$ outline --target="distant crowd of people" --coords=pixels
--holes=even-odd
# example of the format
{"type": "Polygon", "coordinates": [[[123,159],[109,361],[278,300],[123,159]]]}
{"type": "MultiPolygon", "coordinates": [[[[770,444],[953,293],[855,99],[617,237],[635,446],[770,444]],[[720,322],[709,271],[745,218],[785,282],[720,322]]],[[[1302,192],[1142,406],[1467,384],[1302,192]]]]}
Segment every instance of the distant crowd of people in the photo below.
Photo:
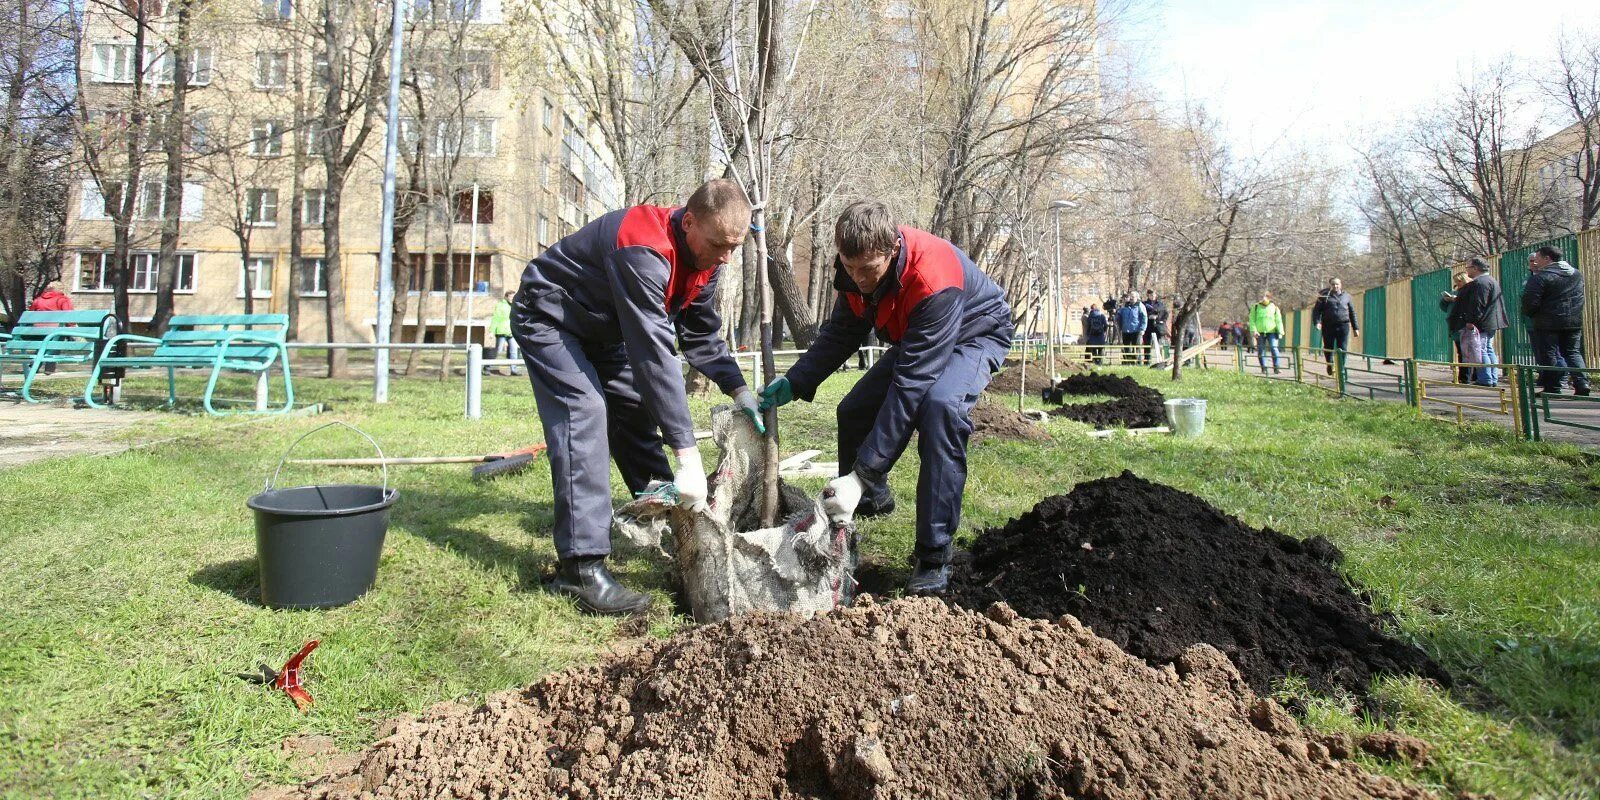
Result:
{"type": "MultiPolygon", "coordinates": [[[[1167,304],[1154,290],[1147,290],[1142,301],[1135,291],[1126,292],[1119,298],[1107,296],[1101,306],[1084,307],[1081,315],[1085,342],[1092,362],[1102,364],[1105,345],[1121,345],[1123,364],[1154,363],[1162,346],[1171,345],[1174,337],[1171,328],[1175,320],[1181,317],[1182,307],[1180,303],[1167,304]]],[[[1191,315],[1177,337],[1179,350],[1198,344],[1200,336],[1199,319],[1191,315]]]]}

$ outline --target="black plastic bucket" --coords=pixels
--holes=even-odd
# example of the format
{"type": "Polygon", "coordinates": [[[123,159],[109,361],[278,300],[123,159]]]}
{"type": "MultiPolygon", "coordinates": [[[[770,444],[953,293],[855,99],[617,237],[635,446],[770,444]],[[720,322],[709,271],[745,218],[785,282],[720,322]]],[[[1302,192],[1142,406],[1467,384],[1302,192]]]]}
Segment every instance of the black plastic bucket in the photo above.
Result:
{"type": "MultiPolygon", "coordinates": [[[[386,464],[383,486],[342,484],[273,488],[283,461],[263,491],[246,501],[255,516],[256,541],[262,602],[273,608],[329,608],[351,603],[374,585],[391,509],[398,496],[398,490],[388,488],[386,464]]],[[[306,436],[330,426],[326,425],[309,432],[289,448],[291,452],[306,436]]]]}

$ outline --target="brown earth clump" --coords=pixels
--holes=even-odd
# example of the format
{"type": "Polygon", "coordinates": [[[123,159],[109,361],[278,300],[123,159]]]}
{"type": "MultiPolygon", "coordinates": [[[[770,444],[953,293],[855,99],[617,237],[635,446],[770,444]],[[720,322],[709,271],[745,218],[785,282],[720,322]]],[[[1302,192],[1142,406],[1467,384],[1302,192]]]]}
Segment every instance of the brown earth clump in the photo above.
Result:
{"type": "Polygon", "coordinates": [[[1223,654],[1207,646],[1193,647],[1173,667],[1153,668],[1066,616],[1057,622],[1021,618],[1002,604],[979,614],[920,597],[881,605],[864,596],[857,604],[815,618],[760,613],[701,627],[592,666],[558,673],[522,691],[498,694],[477,710],[440,712],[406,724],[367,750],[359,766],[280,793],[294,798],[751,798],[1064,798],[1111,800],[1243,797],[1322,798],[1424,798],[1429,794],[1333,757],[1273,701],[1253,695],[1223,654]]]}
{"type": "MultiPolygon", "coordinates": [[[[986,393],[1008,395],[1015,399],[1022,381],[1020,361],[1016,359],[1006,359],[1002,366],[1002,371],[994,375],[986,389],[986,393]]],[[[1050,388],[1052,384],[1044,362],[1030,358],[1026,371],[1027,388],[1025,394],[1033,398],[1040,398],[1042,390],[1050,388]]],[[[1055,369],[1062,374],[1070,374],[1087,370],[1087,366],[1078,362],[1058,360],[1055,369]]]]}
{"type": "Polygon", "coordinates": [[[974,438],[984,438],[988,437],[1028,441],[1047,441],[1051,439],[1049,433],[1039,424],[1032,421],[1018,412],[980,399],[970,414],[974,438]]]}

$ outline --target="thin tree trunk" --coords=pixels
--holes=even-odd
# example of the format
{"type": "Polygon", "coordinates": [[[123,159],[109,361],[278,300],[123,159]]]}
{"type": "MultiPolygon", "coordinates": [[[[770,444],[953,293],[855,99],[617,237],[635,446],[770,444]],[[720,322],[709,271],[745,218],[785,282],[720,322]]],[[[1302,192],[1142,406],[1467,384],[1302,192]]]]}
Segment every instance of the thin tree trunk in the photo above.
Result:
{"type": "Polygon", "coordinates": [[[172,96],[166,121],[164,145],[167,172],[163,186],[164,200],[162,227],[159,248],[159,282],[151,326],[153,331],[162,332],[174,313],[174,297],[178,276],[178,260],[176,252],[181,229],[187,119],[186,98],[189,83],[190,33],[190,0],[177,0],[176,42],[171,55],[173,65],[172,96]]]}

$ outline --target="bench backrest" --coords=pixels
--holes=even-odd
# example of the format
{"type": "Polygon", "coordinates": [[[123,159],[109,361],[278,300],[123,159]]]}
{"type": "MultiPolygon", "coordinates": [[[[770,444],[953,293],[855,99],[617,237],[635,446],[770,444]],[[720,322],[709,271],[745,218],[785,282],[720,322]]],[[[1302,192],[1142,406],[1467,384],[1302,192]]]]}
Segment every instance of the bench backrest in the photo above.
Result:
{"type": "Polygon", "coordinates": [[[182,315],[171,318],[167,329],[153,355],[161,357],[186,357],[200,359],[211,359],[222,349],[230,333],[249,332],[253,341],[243,342],[227,342],[225,357],[231,360],[271,360],[278,350],[272,344],[259,341],[260,337],[279,344],[285,341],[289,317],[285,314],[240,314],[236,315],[182,315]]]}
{"type": "Polygon", "coordinates": [[[0,344],[6,354],[29,354],[41,351],[56,354],[93,354],[105,330],[105,322],[113,316],[111,310],[95,310],[53,311],[26,311],[18,318],[17,325],[10,331],[11,339],[0,344]]]}

